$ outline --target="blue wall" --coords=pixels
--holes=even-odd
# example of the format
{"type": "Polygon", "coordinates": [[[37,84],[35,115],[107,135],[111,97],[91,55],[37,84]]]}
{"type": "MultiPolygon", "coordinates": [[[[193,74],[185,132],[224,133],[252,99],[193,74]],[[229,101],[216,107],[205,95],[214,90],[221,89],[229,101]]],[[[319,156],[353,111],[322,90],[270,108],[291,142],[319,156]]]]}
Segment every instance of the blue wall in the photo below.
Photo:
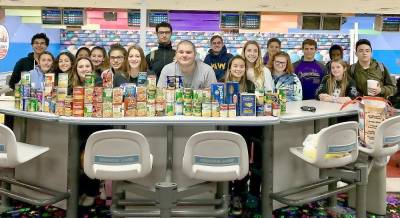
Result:
{"type": "Polygon", "coordinates": [[[31,41],[32,36],[37,33],[44,32],[48,36],[50,40],[50,44],[48,50],[55,55],[59,54],[60,46],[60,29],[44,29],[38,24],[23,24],[20,17],[13,17],[7,16],[1,24],[5,26],[8,31],[10,42],[9,50],[5,58],[0,61],[0,72],[12,71],[16,62],[22,57],[26,57],[29,52],[32,52],[31,41]]]}

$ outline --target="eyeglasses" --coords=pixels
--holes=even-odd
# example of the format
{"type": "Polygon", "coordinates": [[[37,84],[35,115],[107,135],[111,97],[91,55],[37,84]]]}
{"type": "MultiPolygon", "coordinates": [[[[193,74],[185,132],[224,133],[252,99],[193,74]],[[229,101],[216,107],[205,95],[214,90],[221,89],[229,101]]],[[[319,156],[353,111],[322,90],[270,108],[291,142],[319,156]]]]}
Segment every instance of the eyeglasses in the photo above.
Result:
{"type": "Polygon", "coordinates": [[[34,42],[33,45],[42,45],[42,46],[47,44],[44,42],[34,42]]]}
{"type": "Polygon", "coordinates": [[[273,62],[277,65],[279,65],[283,66],[287,64],[287,62],[275,61],[273,62]]]}
{"type": "Polygon", "coordinates": [[[222,41],[218,41],[216,42],[212,42],[212,45],[218,45],[222,44],[222,41]]]}
{"type": "Polygon", "coordinates": [[[167,35],[171,34],[171,31],[160,31],[156,33],[159,35],[163,35],[163,34],[167,35]]]}
{"type": "Polygon", "coordinates": [[[110,60],[123,60],[124,58],[124,56],[110,56],[110,60]]]}

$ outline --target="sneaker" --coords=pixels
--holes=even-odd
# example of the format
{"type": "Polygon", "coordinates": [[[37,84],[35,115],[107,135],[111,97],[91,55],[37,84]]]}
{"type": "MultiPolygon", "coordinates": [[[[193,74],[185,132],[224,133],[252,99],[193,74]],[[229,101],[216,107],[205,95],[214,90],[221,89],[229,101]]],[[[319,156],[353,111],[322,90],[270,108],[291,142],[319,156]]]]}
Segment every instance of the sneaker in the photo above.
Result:
{"type": "Polygon", "coordinates": [[[243,211],[242,210],[242,202],[240,197],[236,196],[234,196],[231,205],[231,214],[236,216],[240,216],[241,215],[243,211]]]}

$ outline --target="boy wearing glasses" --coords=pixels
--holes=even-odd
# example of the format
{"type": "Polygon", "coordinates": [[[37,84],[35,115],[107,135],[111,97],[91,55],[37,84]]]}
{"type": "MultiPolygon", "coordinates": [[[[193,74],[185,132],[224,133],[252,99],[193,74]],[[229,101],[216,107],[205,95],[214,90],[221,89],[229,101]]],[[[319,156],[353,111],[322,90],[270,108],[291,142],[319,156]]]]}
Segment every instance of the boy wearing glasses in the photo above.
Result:
{"type": "Polygon", "coordinates": [[[311,39],[307,39],[302,42],[303,57],[298,61],[293,64],[295,72],[301,82],[303,95],[303,100],[314,99],[315,97],[315,93],[327,71],[323,63],[322,63],[314,59],[317,49],[317,44],[315,40],[311,39]]]}
{"type": "Polygon", "coordinates": [[[204,64],[205,63],[211,66],[215,72],[216,78],[221,83],[223,79],[227,68],[227,65],[229,61],[233,56],[233,55],[227,52],[227,48],[224,44],[222,37],[218,35],[215,35],[211,37],[210,42],[211,49],[209,50],[207,55],[204,60],[204,64]]]}
{"type": "Polygon", "coordinates": [[[21,78],[21,72],[25,71],[29,71],[35,68],[33,67],[38,64],[38,59],[40,54],[47,50],[49,43],[49,39],[46,35],[45,33],[38,33],[33,36],[31,40],[31,44],[33,49],[33,52],[29,53],[26,57],[22,58],[18,61],[14,67],[9,83],[9,87],[13,89],[15,88],[15,84],[19,82],[21,78]]]}
{"type": "Polygon", "coordinates": [[[156,32],[158,40],[159,45],[157,50],[152,51],[146,56],[146,60],[148,64],[149,68],[150,71],[154,72],[157,76],[157,78],[159,78],[161,71],[165,65],[166,65],[172,62],[175,56],[176,51],[172,48],[171,38],[172,32],[172,27],[169,23],[165,22],[162,22],[156,25],[156,32]]]}

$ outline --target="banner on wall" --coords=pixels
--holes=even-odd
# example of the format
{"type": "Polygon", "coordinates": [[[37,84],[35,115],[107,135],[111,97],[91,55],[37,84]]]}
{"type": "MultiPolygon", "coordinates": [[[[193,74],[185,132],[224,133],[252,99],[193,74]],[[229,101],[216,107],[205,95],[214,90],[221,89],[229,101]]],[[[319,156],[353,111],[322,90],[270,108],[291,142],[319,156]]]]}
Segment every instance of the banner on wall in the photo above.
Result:
{"type": "Polygon", "coordinates": [[[8,52],[9,48],[9,35],[7,30],[4,25],[0,25],[0,60],[4,59],[6,56],[8,52]]]}

